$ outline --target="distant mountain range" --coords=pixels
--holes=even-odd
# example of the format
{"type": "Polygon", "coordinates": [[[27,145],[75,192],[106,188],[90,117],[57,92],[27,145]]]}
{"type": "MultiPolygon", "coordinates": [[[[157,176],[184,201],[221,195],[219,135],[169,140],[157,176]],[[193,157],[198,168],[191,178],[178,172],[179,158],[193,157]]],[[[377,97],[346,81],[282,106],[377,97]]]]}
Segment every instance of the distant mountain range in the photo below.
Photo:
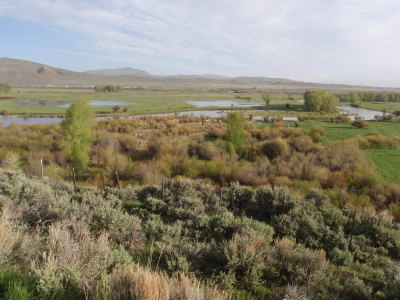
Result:
{"type": "Polygon", "coordinates": [[[200,75],[185,75],[163,76],[152,75],[143,70],[130,68],[92,70],[84,72],[76,72],[53,67],[34,62],[9,58],[0,58],[0,82],[7,82],[12,85],[17,86],[70,86],[79,87],[92,86],[98,84],[118,84],[131,87],[142,86],[177,86],[181,85],[192,86],[202,86],[259,87],[272,87],[276,88],[283,87],[304,89],[308,88],[337,89],[366,88],[366,87],[346,85],[311,83],[281,78],[253,77],[229,77],[212,74],[200,75]]]}
{"type": "Polygon", "coordinates": [[[143,70],[130,68],[128,67],[124,67],[126,68],[113,69],[109,69],[93,70],[85,71],[84,73],[95,75],[115,76],[131,75],[138,76],[151,76],[149,73],[143,70]]]}

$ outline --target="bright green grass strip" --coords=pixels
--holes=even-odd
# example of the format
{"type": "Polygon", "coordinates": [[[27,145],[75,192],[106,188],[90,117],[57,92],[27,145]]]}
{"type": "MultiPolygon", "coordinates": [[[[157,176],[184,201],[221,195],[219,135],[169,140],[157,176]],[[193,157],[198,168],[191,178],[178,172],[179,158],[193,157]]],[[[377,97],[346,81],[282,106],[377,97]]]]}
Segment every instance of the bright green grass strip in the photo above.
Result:
{"type": "Polygon", "coordinates": [[[373,162],[377,171],[381,176],[386,181],[395,183],[400,184],[400,149],[388,149],[377,148],[373,149],[367,149],[366,152],[371,161],[373,162]]]}
{"type": "MultiPolygon", "coordinates": [[[[391,120],[393,121],[381,122],[370,121],[368,128],[358,129],[351,126],[351,122],[337,124],[329,122],[306,121],[301,123],[301,128],[309,129],[314,126],[319,126],[325,129],[325,136],[324,140],[327,141],[343,140],[357,136],[365,135],[372,131],[376,131],[388,137],[400,136],[400,124],[399,120],[391,120]]],[[[373,149],[367,149],[366,152],[377,172],[385,181],[400,184],[400,148],[396,149],[380,148],[375,148],[373,149]]]]}
{"type": "Polygon", "coordinates": [[[360,106],[364,108],[367,108],[373,110],[381,111],[385,109],[388,112],[393,112],[397,110],[400,110],[400,103],[398,102],[362,102],[360,106]]]}
{"type": "Polygon", "coordinates": [[[369,121],[369,126],[365,128],[359,129],[351,126],[351,122],[342,123],[336,124],[332,122],[312,121],[305,121],[301,123],[301,127],[305,129],[309,129],[314,126],[319,126],[325,129],[325,141],[329,141],[342,140],[350,138],[357,136],[361,136],[366,135],[371,132],[376,131],[388,137],[400,136],[400,120],[393,120],[391,121],[381,122],[369,121]]]}

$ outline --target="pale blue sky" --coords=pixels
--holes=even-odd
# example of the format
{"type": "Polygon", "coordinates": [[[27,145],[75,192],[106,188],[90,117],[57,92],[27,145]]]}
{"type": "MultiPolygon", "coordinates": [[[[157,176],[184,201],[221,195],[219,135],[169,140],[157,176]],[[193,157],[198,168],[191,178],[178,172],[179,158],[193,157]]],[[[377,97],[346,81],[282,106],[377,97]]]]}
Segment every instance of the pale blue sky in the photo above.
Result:
{"type": "Polygon", "coordinates": [[[10,57],[35,61],[58,67],[80,71],[91,69],[129,67],[144,69],[154,74],[209,74],[281,77],[317,82],[378,83],[385,85],[400,85],[400,33],[400,2],[396,0],[223,0],[116,0],[111,1],[69,0],[0,0],[0,57],[10,57]]]}

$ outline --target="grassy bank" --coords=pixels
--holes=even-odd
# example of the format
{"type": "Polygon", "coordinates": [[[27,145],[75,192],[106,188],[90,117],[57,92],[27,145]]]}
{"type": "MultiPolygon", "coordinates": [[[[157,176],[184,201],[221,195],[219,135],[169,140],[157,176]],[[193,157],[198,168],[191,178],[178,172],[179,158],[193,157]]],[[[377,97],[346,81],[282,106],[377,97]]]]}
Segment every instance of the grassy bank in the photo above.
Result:
{"type": "Polygon", "coordinates": [[[376,170],[381,177],[386,181],[395,183],[400,184],[400,176],[399,172],[400,160],[400,149],[380,148],[375,149],[371,149],[365,150],[368,156],[374,164],[376,170]]]}
{"type": "Polygon", "coordinates": [[[360,136],[365,135],[371,132],[376,131],[388,137],[392,137],[400,134],[400,120],[393,120],[391,121],[380,122],[370,121],[368,122],[369,126],[361,129],[356,128],[351,125],[351,121],[343,123],[339,123],[315,121],[305,121],[300,124],[301,128],[308,129],[312,128],[313,126],[317,126],[321,127],[325,130],[325,134],[324,141],[331,141],[348,139],[356,136],[360,136]]]}
{"type": "Polygon", "coordinates": [[[361,107],[373,110],[381,111],[385,110],[387,112],[393,112],[397,110],[400,110],[400,103],[398,102],[364,102],[360,104],[360,108],[361,107]]]}

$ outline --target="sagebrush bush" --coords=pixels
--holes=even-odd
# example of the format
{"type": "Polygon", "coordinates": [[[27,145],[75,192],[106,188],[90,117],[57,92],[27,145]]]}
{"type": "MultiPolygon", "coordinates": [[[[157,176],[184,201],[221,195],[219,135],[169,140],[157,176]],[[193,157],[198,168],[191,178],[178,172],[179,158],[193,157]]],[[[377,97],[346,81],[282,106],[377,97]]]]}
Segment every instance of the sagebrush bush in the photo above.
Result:
{"type": "MultiPolygon", "coordinates": [[[[389,299],[396,294],[399,278],[400,237],[398,224],[395,218],[399,193],[397,185],[384,185],[364,178],[370,174],[362,163],[358,147],[351,143],[330,143],[317,151],[288,157],[286,161],[272,162],[266,157],[257,161],[260,172],[268,172],[278,166],[270,181],[276,180],[278,172],[292,181],[294,190],[268,185],[259,188],[233,183],[222,188],[203,180],[174,179],[164,178],[164,185],[133,186],[120,189],[109,187],[102,190],[80,186],[75,192],[72,184],[46,178],[29,178],[20,173],[0,170],[0,296],[4,295],[9,285],[9,293],[21,297],[64,299],[222,299],[258,299],[262,298],[307,297],[312,299],[359,298],[372,296],[372,290],[389,299]],[[323,190],[317,178],[312,181],[289,178],[292,167],[300,178],[329,172],[323,182],[330,190],[323,190]],[[313,161],[316,168],[307,170],[302,164],[299,171],[293,166],[295,162],[313,161]],[[348,186],[358,188],[357,193],[349,193],[348,186]],[[375,210],[367,201],[373,201],[380,209],[375,210]],[[228,292],[216,287],[213,282],[220,283],[228,292]],[[336,153],[342,147],[345,154],[336,153]],[[342,187],[334,186],[343,180],[342,187]]],[[[274,129],[291,137],[296,136],[296,132],[274,129]]]]}

